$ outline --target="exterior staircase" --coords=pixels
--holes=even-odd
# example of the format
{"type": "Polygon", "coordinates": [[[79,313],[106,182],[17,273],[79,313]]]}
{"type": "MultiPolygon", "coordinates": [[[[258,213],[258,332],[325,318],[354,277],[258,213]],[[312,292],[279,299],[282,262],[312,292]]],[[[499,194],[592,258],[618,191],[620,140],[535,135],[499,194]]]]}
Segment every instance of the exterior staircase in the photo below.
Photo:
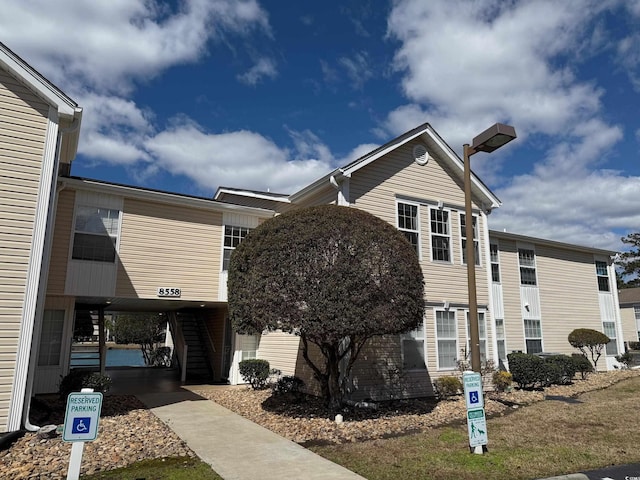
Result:
{"type": "Polygon", "coordinates": [[[213,380],[213,373],[209,359],[207,349],[205,343],[207,334],[204,330],[206,327],[203,322],[198,319],[196,315],[189,313],[181,313],[178,318],[184,339],[188,347],[187,352],[187,360],[186,381],[196,383],[211,383],[213,380]]]}

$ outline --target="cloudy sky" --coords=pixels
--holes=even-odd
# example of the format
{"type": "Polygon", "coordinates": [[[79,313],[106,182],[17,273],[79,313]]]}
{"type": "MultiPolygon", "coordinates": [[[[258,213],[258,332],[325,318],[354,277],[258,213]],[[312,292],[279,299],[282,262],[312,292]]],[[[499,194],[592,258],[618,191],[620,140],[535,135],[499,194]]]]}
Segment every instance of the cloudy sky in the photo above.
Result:
{"type": "Polygon", "coordinates": [[[519,138],[496,153],[473,156],[473,168],[504,203],[490,218],[492,228],[597,247],[623,249],[619,238],[640,228],[640,0],[394,0],[354,0],[311,2],[272,0],[189,0],[173,2],[146,0],[83,1],[79,0],[4,0],[0,20],[0,40],[84,107],[81,143],[72,174],[82,176],[210,197],[219,185],[291,193],[334,168],[426,121],[456,150],[495,121],[515,125],[519,138]]]}

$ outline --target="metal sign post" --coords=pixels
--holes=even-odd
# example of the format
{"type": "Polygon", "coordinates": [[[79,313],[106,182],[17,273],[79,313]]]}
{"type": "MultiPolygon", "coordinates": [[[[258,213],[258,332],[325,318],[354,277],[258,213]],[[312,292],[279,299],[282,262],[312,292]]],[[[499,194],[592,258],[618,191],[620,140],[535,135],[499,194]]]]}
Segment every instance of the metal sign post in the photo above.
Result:
{"type": "Polygon", "coordinates": [[[467,418],[469,442],[470,447],[474,453],[481,454],[485,451],[488,441],[485,412],[484,407],[484,399],[482,387],[482,379],[480,373],[472,372],[463,372],[463,382],[467,413],[467,418]]]}
{"type": "Polygon", "coordinates": [[[93,392],[93,388],[82,389],[80,393],[72,393],[68,396],[63,429],[63,441],[68,442],[74,442],[71,449],[67,480],[78,480],[79,476],[84,444],[87,441],[94,441],[97,437],[99,421],[103,398],[103,394],[99,392],[93,392]]]}

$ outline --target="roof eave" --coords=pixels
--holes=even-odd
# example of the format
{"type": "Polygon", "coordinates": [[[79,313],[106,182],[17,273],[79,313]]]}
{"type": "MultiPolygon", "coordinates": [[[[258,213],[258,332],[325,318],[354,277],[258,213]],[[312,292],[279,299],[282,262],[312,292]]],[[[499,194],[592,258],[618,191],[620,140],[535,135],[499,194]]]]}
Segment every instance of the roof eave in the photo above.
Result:
{"type": "Polygon", "coordinates": [[[270,218],[274,216],[274,212],[271,210],[232,204],[222,202],[208,198],[183,195],[175,193],[141,188],[137,187],[95,180],[75,177],[64,177],[59,180],[67,186],[72,188],[90,190],[119,195],[126,197],[177,205],[220,211],[230,211],[238,213],[243,213],[256,216],[262,218],[270,218]]]}
{"type": "Polygon", "coordinates": [[[552,240],[528,236],[514,233],[495,230],[489,230],[489,236],[518,241],[527,242],[535,244],[545,245],[558,248],[581,251],[587,253],[591,253],[604,256],[613,257],[619,253],[616,251],[591,247],[552,240]]]}
{"type": "Polygon", "coordinates": [[[65,94],[25,61],[3,44],[0,41],[0,63],[14,74],[25,82],[44,100],[52,106],[56,107],[59,115],[71,119],[78,118],[82,114],[82,109],[78,107],[77,103],[65,94]]]}

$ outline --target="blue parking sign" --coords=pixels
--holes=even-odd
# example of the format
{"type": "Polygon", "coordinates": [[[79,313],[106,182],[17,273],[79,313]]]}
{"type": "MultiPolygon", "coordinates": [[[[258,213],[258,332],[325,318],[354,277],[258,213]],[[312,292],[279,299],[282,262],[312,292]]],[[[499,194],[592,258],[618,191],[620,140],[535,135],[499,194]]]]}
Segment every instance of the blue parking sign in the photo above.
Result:
{"type": "Polygon", "coordinates": [[[86,434],[89,432],[91,423],[91,417],[74,417],[72,424],[72,434],[86,434]]]}

